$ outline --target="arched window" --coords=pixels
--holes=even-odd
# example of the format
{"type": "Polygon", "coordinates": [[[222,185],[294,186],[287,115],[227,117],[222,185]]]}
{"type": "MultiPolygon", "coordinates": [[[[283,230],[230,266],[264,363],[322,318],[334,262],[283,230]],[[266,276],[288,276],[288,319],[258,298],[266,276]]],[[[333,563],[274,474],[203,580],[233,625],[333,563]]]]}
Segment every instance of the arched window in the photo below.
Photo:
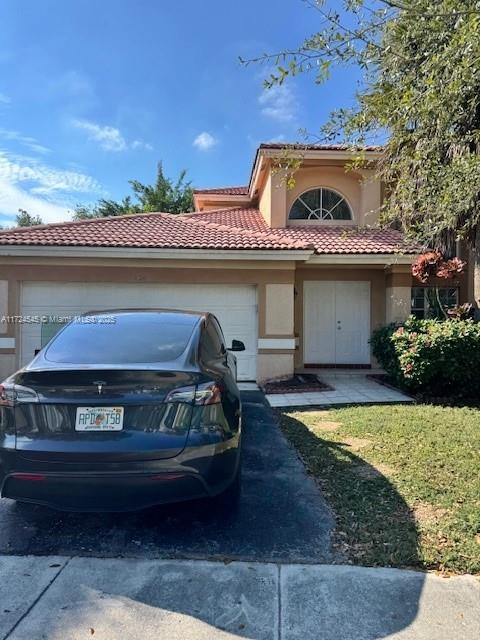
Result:
{"type": "Polygon", "coordinates": [[[315,188],[304,193],[296,199],[291,208],[289,215],[289,220],[351,220],[352,216],[350,208],[344,197],[338,193],[328,188],[315,188]]]}

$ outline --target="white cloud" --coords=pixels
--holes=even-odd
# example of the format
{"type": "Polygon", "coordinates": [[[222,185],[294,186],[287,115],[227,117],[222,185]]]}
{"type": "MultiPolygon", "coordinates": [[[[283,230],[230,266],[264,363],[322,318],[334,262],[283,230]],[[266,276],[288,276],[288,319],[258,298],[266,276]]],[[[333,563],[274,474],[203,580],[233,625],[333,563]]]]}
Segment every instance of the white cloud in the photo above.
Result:
{"type": "Polygon", "coordinates": [[[13,219],[20,208],[26,209],[33,215],[40,215],[45,222],[51,222],[68,219],[70,217],[69,211],[76,202],[76,194],[100,195],[104,191],[95,179],[81,172],[59,169],[38,161],[38,159],[14,155],[0,150],[0,213],[13,219]]]}
{"type": "MultiPolygon", "coordinates": [[[[63,206],[32,195],[27,191],[18,186],[0,178],[0,211],[7,219],[11,220],[11,224],[15,224],[15,217],[19,209],[24,209],[33,215],[39,215],[44,222],[55,222],[67,220],[71,217],[68,206],[63,206]]],[[[6,226],[10,226],[7,221],[6,226]]]]}
{"type": "Polygon", "coordinates": [[[109,126],[102,126],[86,120],[74,119],[73,124],[74,126],[87,132],[88,139],[98,142],[101,148],[107,151],[119,152],[127,149],[127,143],[121,132],[117,128],[109,126]]]}
{"type": "Polygon", "coordinates": [[[147,143],[140,139],[137,139],[132,142],[131,147],[133,149],[138,149],[142,150],[153,151],[154,148],[151,144],[147,143]]]}
{"type": "Polygon", "coordinates": [[[73,127],[86,131],[88,139],[92,140],[98,143],[103,150],[114,152],[121,152],[129,149],[140,150],[153,151],[153,146],[140,139],[136,139],[131,143],[127,141],[118,128],[110,126],[103,126],[87,120],[75,119],[72,121],[73,127]]]}
{"type": "Polygon", "coordinates": [[[40,144],[35,138],[28,136],[21,135],[18,131],[12,130],[0,129],[0,138],[10,141],[15,141],[19,143],[30,150],[42,154],[50,153],[50,149],[40,144]]]}
{"type": "Polygon", "coordinates": [[[207,151],[213,147],[218,144],[218,140],[214,136],[207,132],[203,132],[196,136],[193,142],[193,146],[197,147],[200,151],[207,151]]]}
{"type": "Polygon", "coordinates": [[[11,103],[11,99],[6,95],[5,94],[0,92],[0,104],[8,105],[11,103]]]}
{"type": "Polygon", "coordinates": [[[298,102],[291,88],[285,84],[280,85],[276,85],[269,89],[264,89],[257,100],[262,107],[261,112],[264,116],[280,122],[291,122],[295,120],[298,108],[298,102]]]}

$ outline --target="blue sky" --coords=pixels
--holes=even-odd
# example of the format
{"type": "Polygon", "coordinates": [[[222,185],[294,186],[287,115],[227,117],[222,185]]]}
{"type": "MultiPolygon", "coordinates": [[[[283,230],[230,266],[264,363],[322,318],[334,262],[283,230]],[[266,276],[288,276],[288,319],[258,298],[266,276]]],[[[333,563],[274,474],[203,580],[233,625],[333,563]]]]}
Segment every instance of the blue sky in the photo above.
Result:
{"type": "Polygon", "coordinates": [[[337,72],[326,85],[316,86],[312,76],[305,76],[267,92],[261,86],[269,67],[239,65],[238,56],[246,58],[296,45],[319,28],[320,16],[299,0],[177,0],[173,2],[161,0],[2,0],[0,11],[0,224],[10,224],[20,206],[50,222],[69,218],[75,203],[90,203],[101,197],[120,198],[129,193],[128,178],[149,182],[154,178],[156,163],[162,159],[166,173],[173,178],[184,167],[196,187],[246,184],[257,144],[264,141],[298,141],[300,127],[316,132],[333,108],[351,104],[357,84],[354,70],[337,72]]]}

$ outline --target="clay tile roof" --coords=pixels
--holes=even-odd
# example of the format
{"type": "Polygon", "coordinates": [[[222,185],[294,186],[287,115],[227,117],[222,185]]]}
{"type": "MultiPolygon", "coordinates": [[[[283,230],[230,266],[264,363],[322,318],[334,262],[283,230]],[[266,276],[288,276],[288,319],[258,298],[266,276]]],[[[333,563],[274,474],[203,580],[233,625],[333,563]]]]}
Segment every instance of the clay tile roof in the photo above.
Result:
{"type": "Polygon", "coordinates": [[[243,186],[223,187],[218,188],[194,189],[194,194],[231,195],[248,195],[249,190],[248,185],[243,186]]]}
{"type": "Polygon", "coordinates": [[[165,213],[152,213],[104,218],[74,222],[59,223],[19,228],[0,232],[0,245],[74,246],[105,247],[125,247],[188,249],[287,249],[301,249],[308,248],[303,241],[280,237],[270,231],[259,232],[248,228],[235,228],[228,225],[221,219],[210,221],[192,216],[184,216],[165,213]]]}
{"type": "Polygon", "coordinates": [[[162,213],[141,214],[19,228],[0,232],[0,245],[15,245],[140,248],[250,250],[308,250],[319,254],[390,253],[405,252],[414,254],[415,248],[406,246],[399,232],[394,230],[360,229],[353,227],[292,227],[284,229],[272,229],[267,226],[260,212],[253,208],[236,208],[181,215],[162,213]]]}
{"type": "MultiPolygon", "coordinates": [[[[261,143],[258,149],[276,149],[309,150],[342,151],[351,151],[353,146],[345,144],[312,144],[290,143],[261,143]]],[[[369,152],[367,151],[374,151],[378,152],[383,150],[384,147],[380,145],[363,145],[357,149],[369,152]]]]}

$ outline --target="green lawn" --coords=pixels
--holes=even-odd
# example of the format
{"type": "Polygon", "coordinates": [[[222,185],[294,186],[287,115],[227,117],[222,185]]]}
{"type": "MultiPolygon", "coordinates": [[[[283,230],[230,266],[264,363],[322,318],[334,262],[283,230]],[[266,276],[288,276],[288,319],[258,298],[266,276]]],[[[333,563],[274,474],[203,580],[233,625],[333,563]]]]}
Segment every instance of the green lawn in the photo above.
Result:
{"type": "Polygon", "coordinates": [[[437,569],[443,571],[479,573],[480,566],[480,409],[456,408],[425,405],[379,406],[362,406],[322,411],[285,411],[282,415],[282,429],[302,457],[308,469],[317,478],[336,517],[335,546],[348,560],[357,564],[437,569]]]}

